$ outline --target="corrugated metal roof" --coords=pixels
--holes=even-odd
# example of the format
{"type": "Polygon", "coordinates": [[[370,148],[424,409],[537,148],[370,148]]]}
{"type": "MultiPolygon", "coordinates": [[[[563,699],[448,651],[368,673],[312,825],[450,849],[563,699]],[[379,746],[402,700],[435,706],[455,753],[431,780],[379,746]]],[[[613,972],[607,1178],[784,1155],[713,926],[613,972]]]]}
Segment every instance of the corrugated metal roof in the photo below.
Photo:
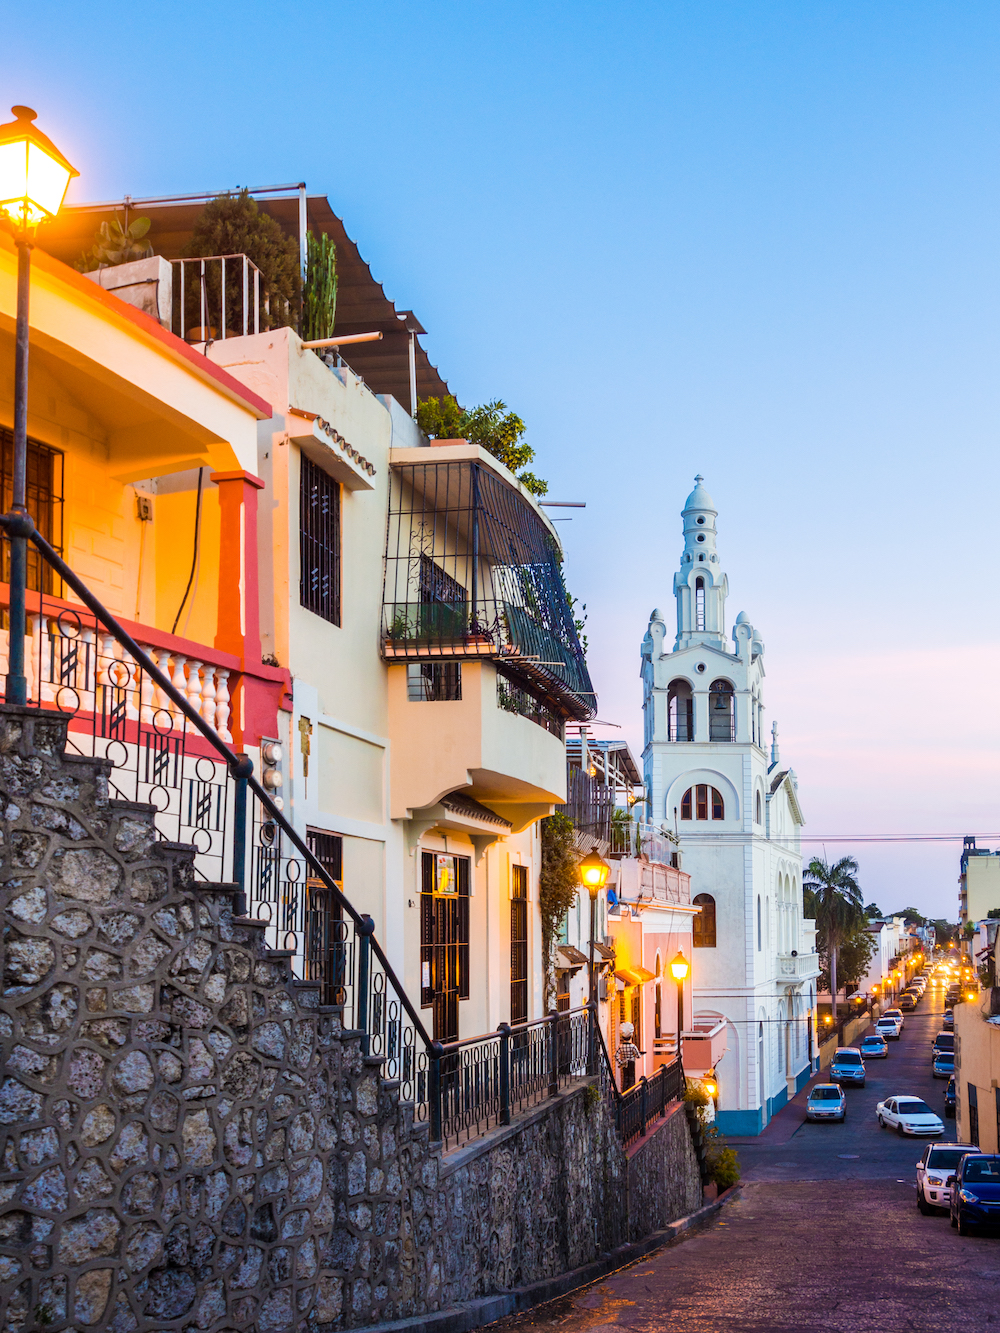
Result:
{"type": "MultiPolygon", "coordinates": [[[[308,228],[315,234],[327,233],[336,246],[338,284],[336,333],[345,334],[380,331],[383,335],[382,341],[346,347],[344,358],[376,394],[391,394],[409,411],[410,402],[408,326],[417,330],[415,353],[418,398],[448,394],[449,388],[421,345],[419,335],[425,331],[410,311],[399,311],[377,281],[325,195],[310,195],[307,200],[308,228]]],[[[126,218],[126,201],[64,207],[57,219],[39,230],[38,247],[71,265],[88,249],[101,222],[126,218]]],[[[205,203],[216,195],[207,194],[192,200],[127,200],[128,216],[148,216],[153,222],[148,238],[156,253],[167,259],[180,258],[205,203]]],[[[299,200],[297,194],[283,197],[257,196],[258,208],[276,219],[288,235],[299,238],[299,200]]]]}

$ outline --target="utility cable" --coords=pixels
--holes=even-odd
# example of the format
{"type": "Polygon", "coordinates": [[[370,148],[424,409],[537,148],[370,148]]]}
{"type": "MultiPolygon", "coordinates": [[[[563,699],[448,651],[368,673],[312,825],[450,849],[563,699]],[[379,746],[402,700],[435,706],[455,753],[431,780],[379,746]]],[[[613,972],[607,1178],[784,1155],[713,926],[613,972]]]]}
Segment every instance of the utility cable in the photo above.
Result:
{"type": "Polygon", "coordinates": [[[193,552],[191,569],[186,589],[172,627],[171,634],[175,633],[194,581],[198,561],[200,538],[200,520],[203,490],[203,478],[204,468],[200,466],[198,477],[193,552]]]}

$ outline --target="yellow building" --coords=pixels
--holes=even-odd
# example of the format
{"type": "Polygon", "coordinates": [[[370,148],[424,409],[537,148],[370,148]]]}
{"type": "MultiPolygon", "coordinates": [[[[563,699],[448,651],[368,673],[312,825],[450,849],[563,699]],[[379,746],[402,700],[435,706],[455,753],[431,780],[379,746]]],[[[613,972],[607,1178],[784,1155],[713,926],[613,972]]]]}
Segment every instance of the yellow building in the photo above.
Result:
{"type": "MultiPolygon", "coordinates": [[[[992,985],[980,990],[976,999],[957,1004],[954,1009],[955,1021],[957,1141],[978,1144],[985,1152],[1000,1153],[1000,1011],[1000,987],[992,985]]],[[[990,981],[996,980],[999,942],[999,936],[990,964],[990,981]]]]}

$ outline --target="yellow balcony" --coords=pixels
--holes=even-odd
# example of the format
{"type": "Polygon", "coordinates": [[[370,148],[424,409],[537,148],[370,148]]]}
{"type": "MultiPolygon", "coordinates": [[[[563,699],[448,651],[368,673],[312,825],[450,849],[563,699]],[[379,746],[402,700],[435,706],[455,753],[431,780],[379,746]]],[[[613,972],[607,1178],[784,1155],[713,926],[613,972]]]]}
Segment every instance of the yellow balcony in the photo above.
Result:
{"type": "Polygon", "coordinates": [[[492,663],[466,660],[460,663],[394,664],[389,667],[389,732],[392,748],[391,817],[408,818],[458,790],[498,813],[518,832],[566,800],[565,752],[559,718],[540,712],[534,700],[527,703],[518,690],[500,676],[492,663]]]}

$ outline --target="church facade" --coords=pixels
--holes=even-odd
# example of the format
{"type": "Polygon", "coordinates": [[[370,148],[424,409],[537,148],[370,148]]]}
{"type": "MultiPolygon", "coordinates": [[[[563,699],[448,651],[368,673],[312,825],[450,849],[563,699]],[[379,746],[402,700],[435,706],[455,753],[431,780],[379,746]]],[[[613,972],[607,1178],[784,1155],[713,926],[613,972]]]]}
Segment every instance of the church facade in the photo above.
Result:
{"type": "Polygon", "coordinates": [[[670,648],[665,614],[654,609],[642,646],[644,701],[644,773],[650,821],[678,833],[698,913],[693,925],[693,1025],[725,1019],[728,1051],[718,1064],[719,1124],[723,1132],[740,1135],[759,1133],[774,1114],[808,1079],[816,1046],[817,959],[814,923],[803,917],[801,831],[804,821],[794,772],[780,761],[776,726],[767,745],[763,718],[764,644],[745,612],[737,616],[730,640],[726,633],[727,580],[717,552],[716,510],[700,476],[683,509],[684,550],[674,580],[677,634],[670,648]]]}

